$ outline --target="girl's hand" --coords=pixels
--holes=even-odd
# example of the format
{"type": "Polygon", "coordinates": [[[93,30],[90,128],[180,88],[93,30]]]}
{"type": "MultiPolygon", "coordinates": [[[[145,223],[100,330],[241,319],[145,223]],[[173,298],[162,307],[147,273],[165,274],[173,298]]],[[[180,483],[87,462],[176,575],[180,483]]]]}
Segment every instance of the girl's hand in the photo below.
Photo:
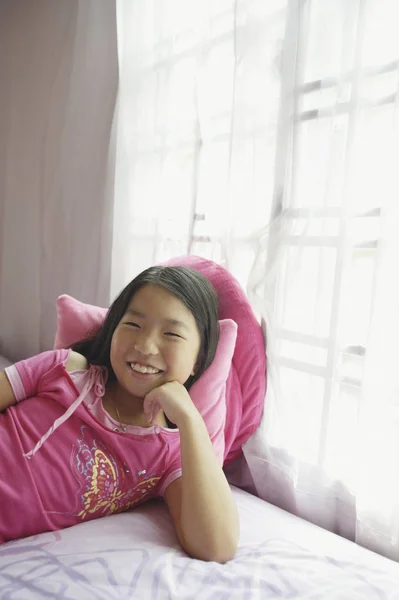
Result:
{"type": "Polygon", "coordinates": [[[160,410],[163,410],[168,419],[178,427],[183,420],[191,417],[199,415],[198,411],[192,401],[185,387],[176,381],[172,381],[164,384],[152,390],[145,396],[144,403],[144,412],[151,425],[160,410]]]}

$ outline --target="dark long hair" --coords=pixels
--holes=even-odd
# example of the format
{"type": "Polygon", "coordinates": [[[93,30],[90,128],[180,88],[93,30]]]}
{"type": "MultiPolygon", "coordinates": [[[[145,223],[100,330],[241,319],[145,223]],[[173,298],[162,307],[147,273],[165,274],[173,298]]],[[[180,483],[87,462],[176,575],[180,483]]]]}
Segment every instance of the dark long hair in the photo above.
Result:
{"type": "Polygon", "coordinates": [[[215,355],[219,336],[218,315],[218,298],[215,290],[209,280],[196,271],[186,267],[174,267],[154,266],[142,272],[128,284],[114,301],[109,309],[104,322],[96,334],[71,345],[72,349],[85,356],[90,364],[105,366],[108,370],[108,381],[114,381],[116,378],[110,362],[110,350],[113,333],[124,315],[133,297],[141,287],[151,284],[162,287],[178,298],[190,311],[194,316],[200,335],[200,348],[194,377],[190,376],[184,385],[188,390],[212,362],[215,355]]]}

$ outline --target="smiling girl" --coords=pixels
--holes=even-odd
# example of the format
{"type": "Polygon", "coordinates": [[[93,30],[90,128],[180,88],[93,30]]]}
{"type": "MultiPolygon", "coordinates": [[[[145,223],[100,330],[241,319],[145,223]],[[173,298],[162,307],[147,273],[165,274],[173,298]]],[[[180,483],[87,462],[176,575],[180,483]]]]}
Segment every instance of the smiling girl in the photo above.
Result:
{"type": "Polygon", "coordinates": [[[217,295],[209,281],[196,271],[183,267],[153,267],[140,274],[125,288],[112,305],[102,326],[96,335],[73,345],[71,349],[50,351],[18,363],[0,374],[0,458],[0,542],[70,526],[83,521],[127,510],[153,497],[163,496],[172,514],[180,544],[194,558],[224,562],[234,557],[238,540],[238,517],[230,489],[213,447],[218,440],[210,437],[205,423],[189,394],[190,388],[212,362],[216,352],[219,333],[217,295]]]}

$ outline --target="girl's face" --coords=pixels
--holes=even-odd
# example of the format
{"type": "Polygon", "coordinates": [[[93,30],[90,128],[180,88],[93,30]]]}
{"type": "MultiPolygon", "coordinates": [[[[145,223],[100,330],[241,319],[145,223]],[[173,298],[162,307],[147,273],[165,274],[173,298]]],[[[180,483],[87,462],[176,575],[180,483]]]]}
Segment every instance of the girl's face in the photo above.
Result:
{"type": "Polygon", "coordinates": [[[152,285],[144,285],[132,298],[124,315],[115,330],[112,338],[110,356],[111,364],[119,384],[131,395],[137,398],[144,398],[149,391],[167,382],[177,381],[183,385],[194,372],[200,348],[200,336],[194,316],[178,298],[160,286],[152,285]]]}

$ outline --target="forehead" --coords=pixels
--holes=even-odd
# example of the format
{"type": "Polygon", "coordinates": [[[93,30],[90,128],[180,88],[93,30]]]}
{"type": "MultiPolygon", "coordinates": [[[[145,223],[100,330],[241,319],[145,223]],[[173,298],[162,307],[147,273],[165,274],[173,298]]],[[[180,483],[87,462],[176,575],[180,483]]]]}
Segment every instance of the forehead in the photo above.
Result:
{"type": "Polygon", "coordinates": [[[148,284],[141,287],[134,295],[131,299],[128,306],[128,310],[139,312],[144,317],[162,319],[171,321],[173,320],[180,321],[187,326],[196,326],[196,322],[194,316],[184,303],[171,292],[160,286],[152,284],[148,284]]]}

